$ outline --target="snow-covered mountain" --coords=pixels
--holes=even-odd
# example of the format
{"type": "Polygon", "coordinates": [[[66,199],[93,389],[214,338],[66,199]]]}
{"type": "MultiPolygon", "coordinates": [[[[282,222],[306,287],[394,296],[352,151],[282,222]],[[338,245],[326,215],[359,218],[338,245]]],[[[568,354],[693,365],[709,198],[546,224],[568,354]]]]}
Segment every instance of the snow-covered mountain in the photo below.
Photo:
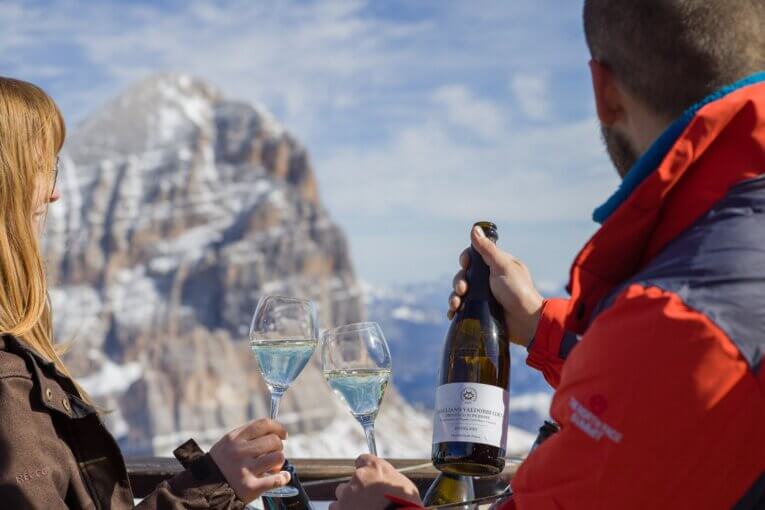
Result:
{"type": "MultiPolygon", "coordinates": [[[[443,314],[447,285],[413,286],[387,291],[360,288],[345,237],[322,206],[307,150],[262,107],[229,99],[203,81],[181,74],[162,74],[137,83],[75,127],[65,146],[60,182],[63,198],[50,209],[44,245],[50,278],[56,339],[68,345],[67,364],[101,407],[110,411],[103,416],[127,455],[168,454],[177,444],[192,436],[206,447],[228,430],[249,419],[268,415],[268,395],[246,341],[248,324],[258,298],[265,293],[310,297],[317,302],[322,328],[372,317],[383,324],[394,354],[394,379],[384,399],[376,427],[380,454],[393,457],[429,457],[435,373],[447,324],[443,314]]],[[[354,457],[367,449],[362,430],[322,380],[316,356],[283,399],[280,416],[291,432],[285,448],[289,456],[354,457]]],[[[549,391],[539,375],[523,367],[522,355],[514,352],[511,426],[508,452],[515,455],[528,449],[549,402],[549,391]]]]}
{"type": "MultiPolygon", "coordinates": [[[[203,81],[180,74],[163,74],[138,83],[90,116],[72,133],[65,147],[64,167],[59,178],[63,199],[50,209],[44,247],[48,264],[56,337],[70,346],[66,362],[101,406],[111,411],[103,416],[127,455],[166,454],[191,435],[207,446],[221,434],[248,419],[268,414],[268,395],[246,343],[249,320],[259,296],[274,293],[310,297],[317,302],[322,328],[363,319],[364,307],[345,238],[321,204],[308,152],[261,107],[228,99],[203,81]]],[[[353,457],[366,450],[363,432],[323,380],[315,358],[283,399],[280,417],[290,428],[287,454],[353,457]]],[[[413,408],[392,387],[386,396],[378,422],[379,447],[384,456],[427,456],[430,449],[431,419],[413,408]]]]}
{"type": "MultiPolygon", "coordinates": [[[[407,400],[425,410],[431,410],[434,404],[435,384],[445,336],[449,326],[446,316],[446,304],[450,289],[451,277],[445,277],[438,281],[385,289],[364,285],[364,294],[369,317],[381,324],[391,347],[395,372],[396,386],[407,400]]],[[[539,372],[525,365],[526,349],[513,345],[511,351],[510,424],[533,435],[548,415],[552,391],[539,372]]]]}

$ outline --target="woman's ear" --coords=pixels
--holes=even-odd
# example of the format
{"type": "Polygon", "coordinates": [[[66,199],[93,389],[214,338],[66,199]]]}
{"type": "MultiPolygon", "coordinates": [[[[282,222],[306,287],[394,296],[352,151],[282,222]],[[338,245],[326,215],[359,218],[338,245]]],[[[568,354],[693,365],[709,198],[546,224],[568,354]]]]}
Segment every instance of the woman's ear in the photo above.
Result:
{"type": "Polygon", "coordinates": [[[624,117],[624,108],[622,96],[612,70],[608,65],[592,58],[589,63],[592,81],[596,109],[598,117],[602,125],[609,127],[614,125],[624,117]]]}

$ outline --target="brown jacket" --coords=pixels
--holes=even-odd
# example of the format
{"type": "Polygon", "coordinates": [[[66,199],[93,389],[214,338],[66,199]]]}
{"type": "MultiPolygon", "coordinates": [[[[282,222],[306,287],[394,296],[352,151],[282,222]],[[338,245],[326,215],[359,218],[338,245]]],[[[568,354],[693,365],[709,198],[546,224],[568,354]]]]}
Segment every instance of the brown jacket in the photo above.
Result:
{"type": "MultiPolygon", "coordinates": [[[[32,509],[58,510],[67,508],[72,509],[120,510],[134,508],[133,497],[124,461],[117,444],[99,418],[94,408],[80,399],[72,381],[57,370],[52,363],[39,356],[21,341],[9,335],[0,337],[0,508],[17,510],[32,509]]],[[[209,455],[202,452],[192,440],[177,449],[174,453],[187,470],[161,484],[135,508],[144,510],[159,509],[241,509],[245,506],[236,496],[209,455]]]]}

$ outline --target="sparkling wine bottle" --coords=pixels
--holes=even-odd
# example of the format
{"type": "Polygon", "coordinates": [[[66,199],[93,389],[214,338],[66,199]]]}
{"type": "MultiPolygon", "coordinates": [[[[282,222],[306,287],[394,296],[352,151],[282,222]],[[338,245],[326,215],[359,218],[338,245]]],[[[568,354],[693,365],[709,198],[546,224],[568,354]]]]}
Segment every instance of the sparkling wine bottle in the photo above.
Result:
{"type": "Polygon", "coordinates": [[[530,450],[532,452],[537,448],[550,437],[558,432],[559,432],[559,426],[554,422],[545,420],[543,424],[539,429],[537,437],[534,442],[530,450]]]}
{"type": "MultiPolygon", "coordinates": [[[[473,479],[465,476],[453,475],[446,473],[440,473],[431,485],[423,498],[423,504],[427,507],[466,502],[475,499],[475,495],[473,479]]],[[[454,510],[470,510],[471,506],[467,504],[463,506],[454,506],[454,510]]]]}
{"type": "MultiPolygon", "coordinates": [[[[477,251],[472,246],[469,251],[470,263],[467,273],[469,289],[462,306],[455,316],[446,337],[435,402],[432,460],[436,468],[446,473],[468,476],[485,476],[499,474],[504,469],[508,420],[508,396],[510,368],[509,348],[501,307],[491,293],[489,282],[489,269],[477,251]]],[[[491,222],[482,222],[475,224],[494,242],[498,240],[497,227],[491,222]]]]}

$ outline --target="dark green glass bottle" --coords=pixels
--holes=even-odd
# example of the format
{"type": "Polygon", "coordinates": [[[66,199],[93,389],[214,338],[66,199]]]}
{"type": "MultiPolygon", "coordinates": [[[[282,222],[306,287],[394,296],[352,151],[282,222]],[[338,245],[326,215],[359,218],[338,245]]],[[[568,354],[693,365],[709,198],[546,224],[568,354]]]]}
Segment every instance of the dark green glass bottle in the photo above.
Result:
{"type": "Polygon", "coordinates": [[[544,442],[553,435],[559,432],[559,426],[554,422],[545,420],[542,426],[539,428],[538,435],[530,450],[531,453],[537,448],[544,442]]]}
{"type": "MultiPolygon", "coordinates": [[[[475,493],[473,479],[469,477],[449,474],[441,472],[431,485],[423,498],[423,502],[424,506],[428,507],[440,505],[455,504],[470,501],[475,499],[475,493]]],[[[470,510],[471,506],[467,504],[463,506],[454,505],[454,510],[470,510]]]]}
{"type": "MultiPolygon", "coordinates": [[[[489,282],[489,268],[472,246],[467,277],[469,288],[461,309],[456,313],[446,337],[436,394],[432,458],[435,468],[447,473],[468,476],[488,476],[500,473],[504,469],[508,420],[508,397],[510,366],[509,347],[501,308],[491,293],[489,282]]],[[[488,221],[475,224],[495,243],[498,238],[496,226],[488,221]]]]}

